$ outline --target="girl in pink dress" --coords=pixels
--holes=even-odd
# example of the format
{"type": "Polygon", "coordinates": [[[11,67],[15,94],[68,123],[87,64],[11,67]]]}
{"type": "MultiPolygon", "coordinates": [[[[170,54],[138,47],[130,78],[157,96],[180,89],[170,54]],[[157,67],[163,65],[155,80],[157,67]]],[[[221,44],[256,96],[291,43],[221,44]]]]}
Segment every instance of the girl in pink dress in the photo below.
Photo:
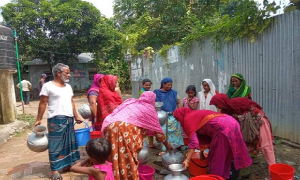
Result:
{"type": "Polygon", "coordinates": [[[79,162],[72,166],[70,170],[73,172],[87,174],[89,175],[89,180],[114,180],[112,165],[111,163],[107,161],[112,149],[110,148],[112,147],[110,143],[104,138],[94,138],[96,139],[92,139],[87,143],[86,147],[86,151],[89,157],[90,158],[79,162]]]}
{"type": "Polygon", "coordinates": [[[187,107],[193,110],[199,109],[198,108],[199,100],[196,96],[196,87],[193,85],[189,85],[186,90],[186,92],[188,96],[188,97],[183,98],[182,103],[183,101],[183,107],[187,107]]]}

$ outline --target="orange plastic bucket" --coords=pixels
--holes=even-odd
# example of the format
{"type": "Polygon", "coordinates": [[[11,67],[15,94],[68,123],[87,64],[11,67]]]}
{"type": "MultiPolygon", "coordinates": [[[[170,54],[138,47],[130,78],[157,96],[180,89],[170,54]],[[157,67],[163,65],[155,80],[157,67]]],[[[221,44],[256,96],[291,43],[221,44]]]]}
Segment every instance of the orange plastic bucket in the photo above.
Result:
{"type": "Polygon", "coordinates": [[[200,153],[198,152],[194,152],[189,165],[189,171],[190,175],[194,176],[198,176],[202,175],[207,174],[207,170],[208,164],[207,158],[203,160],[200,160],[200,153]]]}
{"type": "Polygon", "coordinates": [[[202,177],[198,176],[196,177],[190,178],[190,180],[217,180],[215,178],[207,176],[200,176],[202,177]]]}
{"type": "Polygon", "coordinates": [[[90,139],[99,138],[101,137],[101,131],[94,131],[90,132],[90,139]]]}
{"type": "Polygon", "coordinates": [[[190,180],[225,180],[225,179],[219,176],[210,174],[206,174],[208,175],[203,175],[191,178],[190,180]]]}
{"type": "Polygon", "coordinates": [[[269,170],[271,175],[272,180],[293,180],[294,178],[294,173],[295,171],[293,167],[287,164],[279,163],[275,164],[273,164],[269,166],[269,170]]]}

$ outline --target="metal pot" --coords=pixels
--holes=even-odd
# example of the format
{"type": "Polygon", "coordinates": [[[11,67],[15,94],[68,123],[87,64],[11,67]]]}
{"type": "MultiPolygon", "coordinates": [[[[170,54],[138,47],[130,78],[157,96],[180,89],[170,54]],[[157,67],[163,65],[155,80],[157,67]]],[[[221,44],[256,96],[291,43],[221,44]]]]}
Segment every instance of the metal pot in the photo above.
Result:
{"type": "Polygon", "coordinates": [[[169,169],[170,169],[172,173],[168,175],[163,179],[165,180],[188,180],[190,179],[186,176],[182,174],[183,169],[184,171],[182,164],[171,164],[170,166],[169,164],[169,169]]]}
{"type": "Polygon", "coordinates": [[[184,160],[184,155],[178,151],[174,150],[172,152],[168,152],[163,155],[162,156],[162,163],[164,167],[165,168],[169,170],[169,165],[174,164],[182,164],[184,160]]]}
{"type": "Polygon", "coordinates": [[[139,152],[137,157],[139,162],[139,164],[145,164],[146,163],[149,156],[149,151],[147,147],[143,147],[145,148],[142,148],[140,152],[139,152]]]}
{"type": "Polygon", "coordinates": [[[78,109],[79,114],[85,119],[89,119],[92,115],[92,113],[89,105],[88,104],[85,104],[81,105],[78,109]]]}
{"type": "Polygon", "coordinates": [[[33,128],[33,133],[30,135],[29,136],[27,140],[27,145],[30,150],[36,152],[42,152],[47,150],[48,148],[48,138],[46,132],[47,127],[40,125],[37,126],[33,128]]]}
{"type": "Polygon", "coordinates": [[[156,109],[160,124],[160,125],[164,125],[166,122],[168,118],[168,116],[166,112],[162,110],[161,109],[163,105],[163,102],[155,102],[155,109],[156,109]]]}

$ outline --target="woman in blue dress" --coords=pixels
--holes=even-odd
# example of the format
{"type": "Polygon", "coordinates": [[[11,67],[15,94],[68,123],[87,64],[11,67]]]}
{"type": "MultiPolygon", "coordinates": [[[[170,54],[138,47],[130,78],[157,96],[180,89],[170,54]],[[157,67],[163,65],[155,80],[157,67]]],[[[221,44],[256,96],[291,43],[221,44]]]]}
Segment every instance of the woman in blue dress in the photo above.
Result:
{"type": "MultiPolygon", "coordinates": [[[[184,144],[182,134],[182,129],[180,123],[174,118],[173,113],[175,109],[181,107],[180,99],[178,96],[178,92],[172,89],[172,84],[173,82],[171,78],[167,77],[161,81],[161,85],[160,89],[153,90],[156,95],[156,102],[163,102],[162,110],[166,111],[168,114],[168,133],[166,133],[166,124],[163,125],[162,128],[165,134],[167,134],[168,139],[167,139],[169,143],[173,143],[179,146],[181,146],[184,144]]],[[[163,151],[167,150],[166,149],[163,145],[163,151]]]]}

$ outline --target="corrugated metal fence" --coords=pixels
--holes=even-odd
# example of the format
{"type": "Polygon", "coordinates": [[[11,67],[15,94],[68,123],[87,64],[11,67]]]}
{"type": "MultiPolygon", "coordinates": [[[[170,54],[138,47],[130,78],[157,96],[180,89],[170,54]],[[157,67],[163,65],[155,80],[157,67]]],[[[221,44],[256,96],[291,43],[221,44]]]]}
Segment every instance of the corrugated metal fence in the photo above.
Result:
{"type": "Polygon", "coordinates": [[[143,57],[139,58],[136,62],[132,62],[131,66],[132,75],[133,95],[137,98],[142,78],[149,78],[153,81],[152,90],[160,87],[160,81],[165,77],[170,77],[174,80],[173,89],[177,90],[181,98],[186,97],[185,89],[188,85],[193,84],[197,86],[197,91],[201,91],[201,81],[205,78],[211,78],[220,92],[226,93],[231,75],[235,73],[241,73],[245,78],[248,85],[252,87],[253,100],[259,103],[271,120],[273,131],[275,135],[289,140],[293,142],[300,143],[300,11],[294,11],[279,16],[273,17],[275,20],[271,27],[262,34],[257,36],[254,43],[250,43],[248,39],[242,39],[228,44],[220,51],[215,51],[210,40],[200,43],[194,43],[189,54],[183,58],[178,51],[178,47],[171,48],[168,53],[168,63],[156,54],[151,63],[147,58],[143,57]]]}

